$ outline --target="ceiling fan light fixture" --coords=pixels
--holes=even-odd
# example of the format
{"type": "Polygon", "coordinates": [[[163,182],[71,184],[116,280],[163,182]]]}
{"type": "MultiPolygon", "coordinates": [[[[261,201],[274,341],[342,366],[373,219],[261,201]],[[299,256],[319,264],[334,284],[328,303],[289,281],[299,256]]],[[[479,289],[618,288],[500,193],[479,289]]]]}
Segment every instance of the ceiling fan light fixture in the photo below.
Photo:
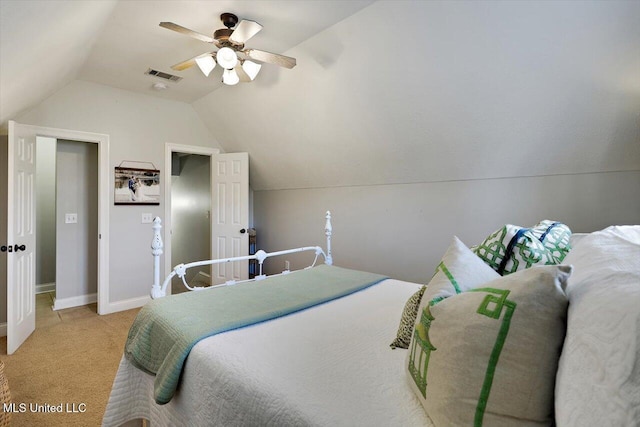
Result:
{"type": "Polygon", "coordinates": [[[240,79],[238,75],[235,70],[231,69],[225,69],[223,73],[223,77],[222,80],[224,84],[229,85],[234,85],[238,83],[240,79]]]}
{"type": "Polygon", "coordinates": [[[244,60],[242,64],[242,68],[251,80],[254,80],[260,70],[262,65],[249,60],[244,60]]]}
{"type": "Polygon", "coordinates": [[[219,49],[216,55],[216,57],[218,64],[227,70],[233,69],[237,65],[238,59],[234,50],[228,47],[224,47],[219,49]]]}
{"type": "Polygon", "coordinates": [[[296,58],[255,49],[245,49],[245,43],[262,30],[263,26],[254,21],[244,19],[240,21],[237,16],[231,13],[224,13],[219,16],[225,27],[215,30],[212,37],[171,22],[161,22],[159,26],[203,42],[213,44],[218,49],[211,52],[204,53],[171,66],[172,70],[183,71],[197,64],[205,76],[209,76],[217,64],[223,69],[222,82],[228,85],[253,81],[259,73],[263,64],[271,64],[290,69],[296,67],[296,58]]]}
{"type": "Polygon", "coordinates": [[[207,56],[200,57],[195,59],[196,63],[204,75],[208,77],[211,72],[215,67],[216,66],[216,62],[215,61],[211,55],[207,55],[207,56]]]}

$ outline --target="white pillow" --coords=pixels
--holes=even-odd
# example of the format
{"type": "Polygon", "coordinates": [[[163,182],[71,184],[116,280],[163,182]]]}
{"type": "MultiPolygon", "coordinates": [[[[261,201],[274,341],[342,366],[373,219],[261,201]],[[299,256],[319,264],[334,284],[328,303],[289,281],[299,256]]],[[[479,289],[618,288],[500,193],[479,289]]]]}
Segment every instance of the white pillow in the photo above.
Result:
{"type": "Polygon", "coordinates": [[[434,299],[440,300],[464,291],[500,276],[477,256],[462,242],[455,235],[453,240],[436,269],[426,289],[422,289],[414,294],[407,302],[402,314],[397,336],[391,344],[391,348],[408,348],[413,333],[418,311],[423,309],[425,304],[434,299]]]}
{"type": "Polygon", "coordinates": [[[538,266],[495,279],[435,303],[427,303],[418,313],[418,320],[406,359],[409,385],[436,426],[517,426],[550,425],[553,421],[554,385],[558,362],[565,334],[567,299],[563,289],[572,267],[566,266],[538,266]]]}
{"type": "Polygon", "coordinates": [[[422,302],[418,311],[421,312],[425,305],[434,299],[438,301],[448,297],[465,291],[496,278],[501,276],[475,254],[462,242],[455,235],[453,240],[436,269],[435,274],[429,282],[422,298],[422,302]]]}
{"type": "Polygon", "coordinates": [[[574,265],[574,273],[569,282],[567,289],[569,300],[567,334],[559,364],[556,383],[556,420],[558,426],[637,426],[640,421],[640,226],[616,226],[585,236],[567,256],[563,262],[574,265]]]}

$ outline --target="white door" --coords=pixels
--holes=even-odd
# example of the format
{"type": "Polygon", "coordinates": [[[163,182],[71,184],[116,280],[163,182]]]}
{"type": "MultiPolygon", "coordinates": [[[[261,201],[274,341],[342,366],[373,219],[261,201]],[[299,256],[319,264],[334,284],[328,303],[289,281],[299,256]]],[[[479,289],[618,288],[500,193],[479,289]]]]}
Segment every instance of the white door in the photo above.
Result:
{"type": "MultiPolygon", "coordinates": [[[[214,258],[227,258],[248,255],[249,198],[248,193],[249,176],[248,169],[248,153],[214,154],[212,168],[213,189],[212,242],[212,253],[214,258]]],[[[217,284],[232,280],[243,280],[248,278],[248,261],[225,263],[214,265],[213,274],[213,283],[217,284]]]]}
{"type": "Polygon", "coordinates": [[[36,234],[35,223],[35,173],[36,135],[33,128],[9,121],[8,153],[8,166],[7,273],[7,354],[13,354],[35,329],[35,238],[36,234]]]}

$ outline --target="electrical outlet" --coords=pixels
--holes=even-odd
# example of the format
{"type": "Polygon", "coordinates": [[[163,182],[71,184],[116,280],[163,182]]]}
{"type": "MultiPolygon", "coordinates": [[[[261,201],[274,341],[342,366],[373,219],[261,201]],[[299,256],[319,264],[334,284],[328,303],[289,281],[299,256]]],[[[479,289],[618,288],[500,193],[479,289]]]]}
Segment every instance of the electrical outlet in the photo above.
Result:
{"type": "Polygon", "coordinates": [[[77,223],[77,213],[66,213],[65,216],[65,223],[68,224],[77,223]]]}
{"type": "Polygon", "coordinates": [[[144,224],[148,223],[152,223],[152,214],[150,213],[142,213],[141,222],[144,224]]]}

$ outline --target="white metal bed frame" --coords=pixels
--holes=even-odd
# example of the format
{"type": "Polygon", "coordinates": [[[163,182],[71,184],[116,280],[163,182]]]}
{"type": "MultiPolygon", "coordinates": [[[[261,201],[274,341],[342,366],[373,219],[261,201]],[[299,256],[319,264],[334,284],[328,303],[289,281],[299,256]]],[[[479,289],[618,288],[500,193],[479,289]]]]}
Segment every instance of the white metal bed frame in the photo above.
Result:
{"type": "MultiPolygon", "coordinates": [[[[167,288],[173,277],[178,276],[188,290],[195,291],[223,286],[228,286],[244,282],[264,280],[268,276],[263,273],[263,263],[268,258],[283,255],[307,251],[315,251],[315,257],[313,263],[304,269],[312,268],[317,261],[319,255],[323,256],[325,264],[332,265],[333,263],[331,251],[331,238],[332,234],[331,213],[327,211],[325,217],[325,232],[327,244],[327,253],[319,246],[311,246],[272,252],[266,252],[260,249],[253,255],[242,256],[229,258],[206,260],[176,265],[170,274],[165,279],[161,286],[160,283],[160,257],[163,252],[163,243],[160,232],[161,228],[161,219],[157,216],[153,221],[153,238],[151,244],[152,254],[154,258],[154,281],[151,291],[151,298],[154,299],[165,297],[167,288]],[[207,287],[197,286],[189,286],[185,280],[186,272],[189,268],[245,260],[257,260],[259,273],[255,278],[243,280],[230,280],[224,283],[207,287]]],[[[283,272],[271,276],[291,273],[287,268],[283,272]]]]}

